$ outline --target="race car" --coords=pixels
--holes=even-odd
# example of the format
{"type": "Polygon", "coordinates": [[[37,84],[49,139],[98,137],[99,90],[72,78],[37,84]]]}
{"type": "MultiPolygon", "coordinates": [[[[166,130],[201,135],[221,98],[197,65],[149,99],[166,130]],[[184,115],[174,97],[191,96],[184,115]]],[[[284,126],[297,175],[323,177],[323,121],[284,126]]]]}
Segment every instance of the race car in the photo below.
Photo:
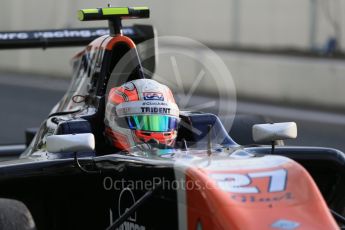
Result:
{"type": "Polygon", "coordinates": [[[121,19],[149,18],[149,9],[145,7],[108,7],[79,10],[78,17],[82,21],[107,20],[110,28],[22,32],[21,39],[15,31],[0,42],[0,48],[53,47],[84,44],[101,33],[106,33],[96,38],[73,58],[74,71],[70,87],[34,135],[28,134],[26,150],[12,146],[1,146],[0,155],[20,154],[19,159],[0,161],[0,221],[1,229],[192,229],[340,229],[345,222],[343,215],[345,202],[344,153],[334,149],[326,148],[277,146],[274,142],[297,137],[297,128],[294,122],[268,124],[257,124],[253,126],[253,139],[259,142],[268,142],[272,145],[254,145],[242,146],[235,142],[226,130],[218,117],[214,114],[189,111],[181,111],[180,118],[183,123],[179,128],[175,147],[168,149],[151,148],[149,144],[135,146],[125,152],[109,152],[104,141],[104,121],[106,100],[111,87],[136,79],[151,78],[143,70],[143,66],[153,72],[155,64],[154,57],[142,63],[143,56],[152,57],[154,46],[150,49],[151,54],[141,53],[136,49],[137,43],[155,39],[153,26],[138,26],[122,28],[121,19]],[[124,57],[130,57],[123,68],[117,69],[124,57]],[[88,36],[79,36],[81,31],[87,31],[88,36]]]}

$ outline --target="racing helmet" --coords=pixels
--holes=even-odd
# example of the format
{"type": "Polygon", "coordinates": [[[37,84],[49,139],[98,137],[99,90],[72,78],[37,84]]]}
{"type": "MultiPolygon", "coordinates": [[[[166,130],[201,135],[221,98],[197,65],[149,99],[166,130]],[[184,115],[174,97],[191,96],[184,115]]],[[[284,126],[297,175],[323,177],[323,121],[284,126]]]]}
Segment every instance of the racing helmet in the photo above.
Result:
{"type": "Polygon", "coordinates": [[[125,150],[137,145],[146,143],[153,144],[159,144],[155,146],[173,146],[176,138],[179,121],[179,109],[175,101],[171,90],[166,86],[150,79],[138,79],[126,83],[119,87],[112,88],[109,92],[105,113],[105,135],[114,147],[121,150],[125,150]]]}

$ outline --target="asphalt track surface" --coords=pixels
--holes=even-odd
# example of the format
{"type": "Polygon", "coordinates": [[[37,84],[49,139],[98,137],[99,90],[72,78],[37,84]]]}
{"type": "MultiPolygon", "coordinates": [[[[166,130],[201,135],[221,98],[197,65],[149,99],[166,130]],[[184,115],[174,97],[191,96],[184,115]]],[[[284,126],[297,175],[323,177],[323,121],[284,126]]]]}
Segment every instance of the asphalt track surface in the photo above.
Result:
{"type": "MultiPolygon", "coordinates": [[[[43,77],[31,76],[19,76],[11,74],[0,74],[0,145],[24,143],[25,137],[24,132],[26,128],[33,127],[38,127],[48,114],[51,109],[59,100],[62,97],[68,86],[68,80],[52,79],[47,79],[43,77]]],[[[286,142],[290,145],[319,146],[336,148],[345,152],[345,114],[336,113],[324,111],[311,110],[261,103],[257,103],[250,101],[239,101],[237,104],[237,112],[249,114],[258,114],[266,116],[276,122],[291,121],[295,121],[298,126],[298,139],[286,142]]],[[[203,101],[210,98],[200,97],[195,96],[192,100],[199,101],[203,101]]]]}

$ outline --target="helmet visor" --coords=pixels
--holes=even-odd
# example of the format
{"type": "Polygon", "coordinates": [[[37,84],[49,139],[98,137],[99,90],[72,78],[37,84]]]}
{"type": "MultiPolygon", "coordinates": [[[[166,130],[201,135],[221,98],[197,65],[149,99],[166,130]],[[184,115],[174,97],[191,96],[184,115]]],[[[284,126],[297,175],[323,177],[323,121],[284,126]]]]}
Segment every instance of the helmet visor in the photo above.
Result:
{"type": "MultiPolygon", "coordinates": [[[[134,116],[124,117],[127,127],[124,128],[128,128],[134,130],[148,131],[157,132],[165,132],[177,129],[179,121],[179,118],[170,116],[160,115],[132,115],[134,116]]],[[[121,122],[122,124],[125,122],[121,122]]]]}

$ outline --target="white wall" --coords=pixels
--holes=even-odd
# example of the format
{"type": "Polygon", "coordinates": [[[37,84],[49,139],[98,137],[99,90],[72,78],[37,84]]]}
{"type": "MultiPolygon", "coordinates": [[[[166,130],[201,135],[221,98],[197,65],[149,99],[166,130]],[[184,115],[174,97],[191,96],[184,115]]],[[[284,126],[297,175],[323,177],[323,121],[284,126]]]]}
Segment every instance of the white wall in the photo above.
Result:
{"type": "MultiPolygon", "coordinates": [[[[148,5],[151,9],[151,20],[140,20],[145,23],[153,23],[157,28],[159,35],[176,35],[189,37],[207,43],[224,45],[231,44],[239,44],[245,46],[252,45],[264,47],[294,47],[304,49],[310,48],[310,10],[311,2],[315,2],[317,6],[316,14],[317,22],[315,27],[316,35],[314,39],[317,46],[322,47],[330,36],[334,36],[334,30],[326,16],[329,11],[332,18],[338,19],[337,13],[345,12],[345,1],[339,0],[330,1],[318,0],[262,0],[258,1],[248,0],[220,0],[216,1],[202,0],[179,0],[169,1],[145,0],[129,1],[121,0],[117,1],[69,0],[3,0],[0,10],[0,30],[44,29],[55,28],[105,25],[104,22],[91,23],[87,22],[79,22],[76,18],[76,11],[81,8],[104,7],[109,1],[120,5],[148,5]]],[[[77,49],[53,49],[45,55],[38,51],[0,51],[0,68],[27,71],[49,73],[57,75],[68,75],[70,69],[66,61],[77,49]],[[45,62],[44,66],[41,65],[43,60],[45,62]]],[[[343,51],[345,44],[345,17],[342,17],[340,38],[343,51]]]]}
{"type": "Polygon", "coordinates": [[[253,55],[225,52],[217,52],[229,68],[232,74],[238,94],[248,97],[279,102],[287,102],[291,104],[307,105],[345,109],[345,92],[344,88],[345,84],[345,60],[329,61],[311,58],[295,58],[270,55],[253,55]]]}
{"type": "MultiPolygon", "coordinates": [[[[245,46],[276,47],[294,47],[308,50],[311,46],[311,40],[314,40],[317,47],[322,47],[330,36],[334,36],[334,30],[326,16],[329,8],[330,16],[338,20],[340,12],[345,12],[345,1],[339,0],[328,1],[322,0],[220,0],[216,1],[204,0],[176,0],[172,1],[146,0],[127,1],[123,0],[113,1],[114,5],[123,6],[148,5],[151,9],[151,19],[140,21],[144,23],[151,23],[155,25],[159,35],[176,35],[189,37],[207,43],[223,45],[237,44],[245,46]],[[315,28],[316,37],[310,38],[311,1],[317,3],[315,14],[317,21],[315,28]]],[[[309,102],[313,104],[330,105],[345,107],[344,102],[339,98],[345,98],[343,87],[345,76],[344,61],[323,61],[312,59],[295,59],[219,52],[233,74],[238,93],[245,95],[272,99],[309,102]],[[250,85],[255,80],[255,86],[250,85]]],[[[109,1],[79,0],[2,0],[0,11],[0,30],[47,29],[51,28],[56,29],[65,27],[104,26],[105,22],[80,22],[76,20],[76,11],[81,8],[105,7],[109,1]]],[[[69,58],[80,48],[68,48],[64,49],[35,50],[0,51],[0,70],[7,70],[67,76],[70,74],[69,58]]],[[[345,17],[341,17],[340,29],[341,47],[345,51],[345,17]]]]}

